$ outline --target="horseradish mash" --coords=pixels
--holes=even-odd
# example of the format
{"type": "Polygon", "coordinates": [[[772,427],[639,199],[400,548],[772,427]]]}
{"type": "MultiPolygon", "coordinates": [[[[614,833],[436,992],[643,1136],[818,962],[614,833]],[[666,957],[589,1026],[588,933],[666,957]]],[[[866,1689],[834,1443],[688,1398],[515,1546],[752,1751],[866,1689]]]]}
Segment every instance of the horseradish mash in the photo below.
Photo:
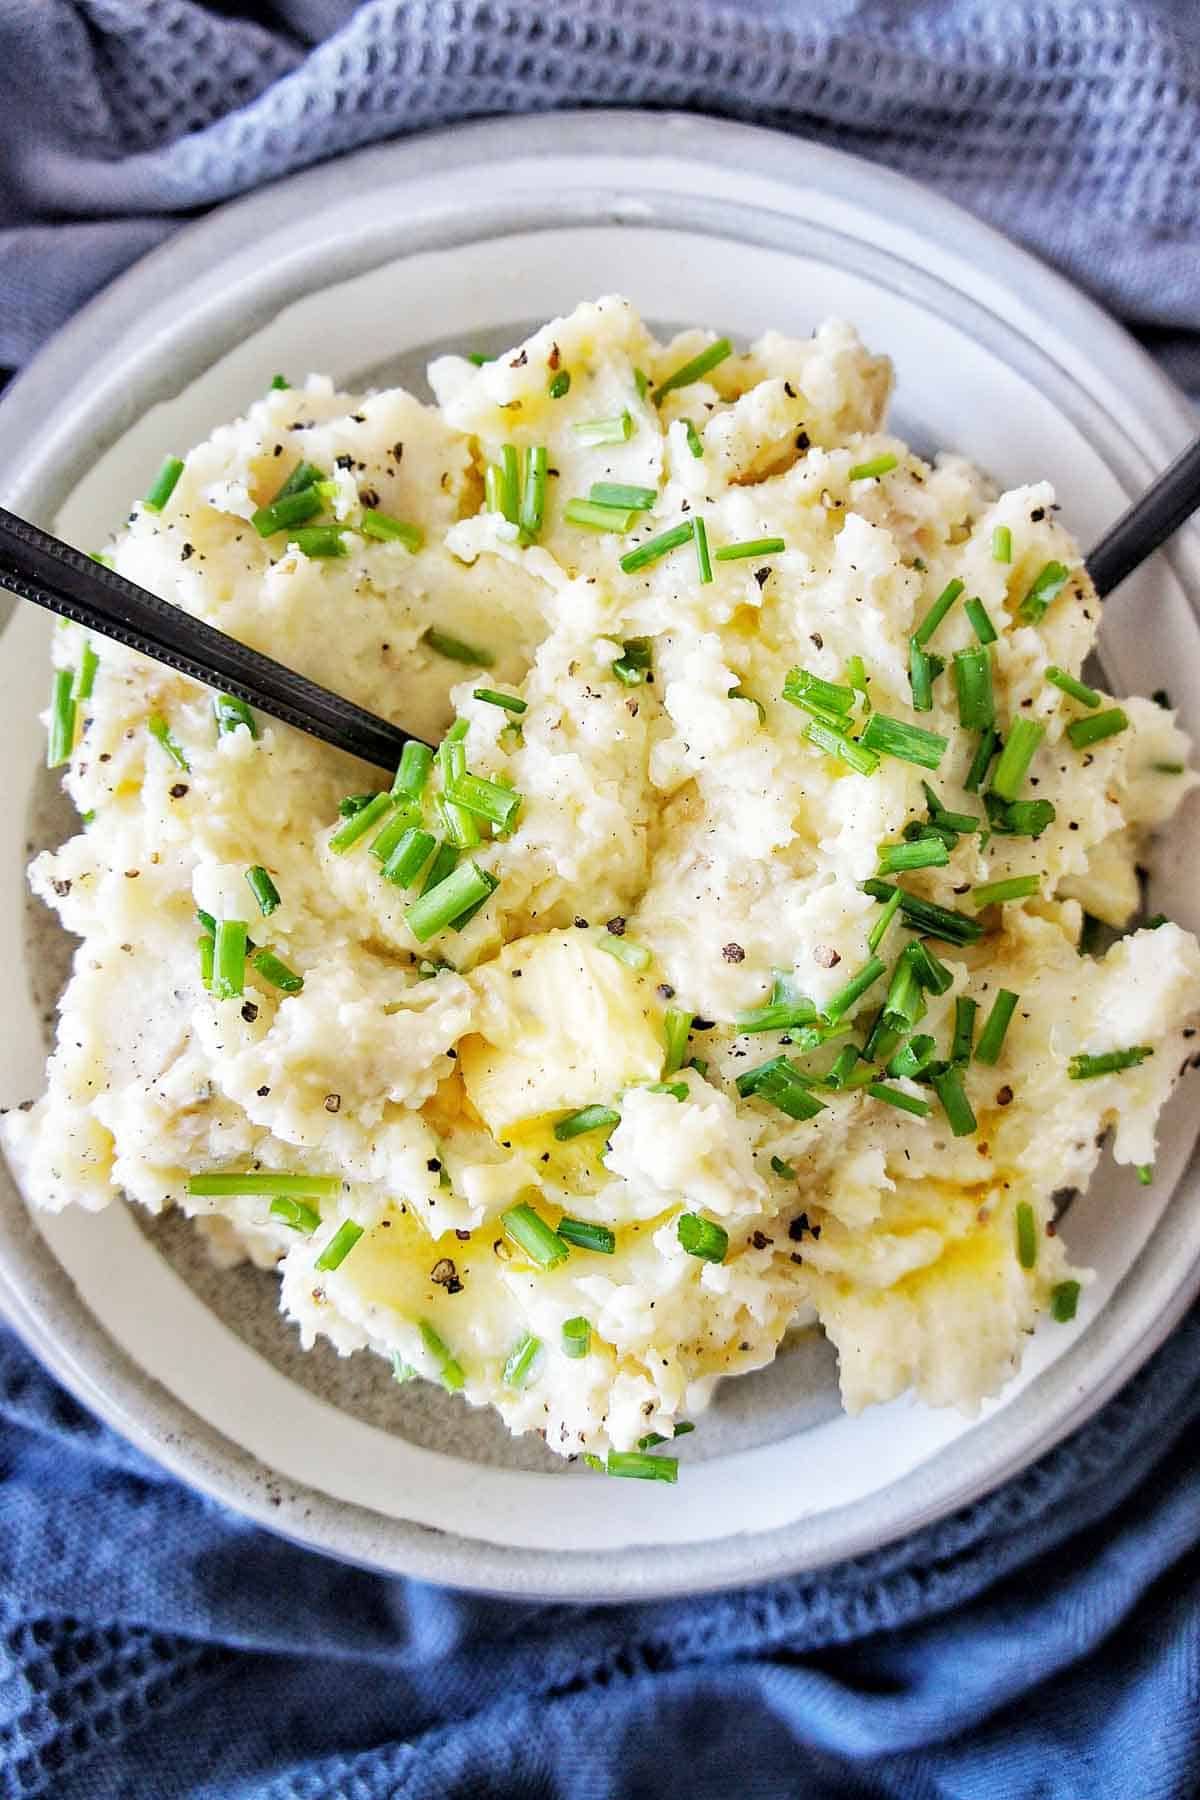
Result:
{"type": "Polygon", "coordinates": [[[430,369],[434,406],[399,390],[346,395],[322,377],[274,388],[164,474],[106,551],[124,575],[424,737],[390,778],[117,647],[60,631],[51,743],[84,824],[31,868],[34,887],[80,939],[43,1100],[7,1120],[8,1141],[37,1205],[183,1207],[222,1255],[279,1269],[283,1306],[306,1340],[376,1351],[570,1454],[604,1459],[611,1472],[674,1479],[675,1461],[656,1447],[702,1409],[717,1379],[769,1363],[790,1321],[816,1315],[836,1348],[851,1410],[904,1392],[969,1410],[1007,1381],[1040,1314],[1072,1319],[1084,1281],[1055,1230],[1056,1191],[1086,1185],[1108,1136],[1116,1161],[1146,1170],[1200,1000],[1200,949],[1173,923],[1131,926],[1142,843],[1192,785],[1186,740],[1162,705],[1100,694],[1080,679],[1100,608],[1045,482],[1002,493],[956,455],[925,463],[886,430],[890,367],[836,321],[802,341],[770,332],[743,354],[697,330],[660,345],[625,301],[609,297],[556,320],[498,359],[442,357],[430,369]],[[1101,957],[1089,952],[1085,918],[1125,931],[1101,957]]]}

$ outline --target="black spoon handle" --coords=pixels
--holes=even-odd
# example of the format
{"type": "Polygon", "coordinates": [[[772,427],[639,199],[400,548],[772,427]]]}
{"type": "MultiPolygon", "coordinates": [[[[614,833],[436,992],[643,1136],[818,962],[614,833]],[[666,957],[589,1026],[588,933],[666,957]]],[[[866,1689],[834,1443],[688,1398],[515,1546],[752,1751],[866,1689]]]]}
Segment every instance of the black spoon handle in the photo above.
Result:
{"type": "Polygon", "coordinates": [[[1101,599],[1109,595],[1127,576],[1163,544],[1200,505],[1200,441],[1198,437],[1169,466],[1160,477],[1121,516],[1088,555],[1085,565],[1101,599]]]}

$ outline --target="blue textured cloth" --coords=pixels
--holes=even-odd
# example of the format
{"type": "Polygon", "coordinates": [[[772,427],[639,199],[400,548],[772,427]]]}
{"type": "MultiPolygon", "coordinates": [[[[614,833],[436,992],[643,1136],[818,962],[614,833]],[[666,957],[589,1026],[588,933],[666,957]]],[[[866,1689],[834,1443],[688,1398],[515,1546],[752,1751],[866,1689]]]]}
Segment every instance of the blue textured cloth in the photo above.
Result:
{"type": "MultiPolygon", "coordinates": [[[[285,1545],[183,1489],[89,1418],[0,1331],[0,1795],[73,1800],[385,1800],[641,1800],[902,1796],[907,1800],[1183,1800],[1200,1792],[1200,1317],[1193,1316],[1121,1396],[1074,1438],[1001,1492],[906,1543],[830,1571],[735,1595],[605,1610],[482,1601],[359,1573],[285,1545]]],[[[1126,316],[1193,387],[1200,388],[1200,14],[1193,0],[1060,4],[763,0],[737,7],[700,0],[372,0],[278,0],[272,8],[175,0],[0,0],[0,362],[17,367],[81,301],[193,211],[339,149],[466,115],[586,102],[700,106],[787,127],[866,154],[935,184],[1033,245],[1126,316]]]]}

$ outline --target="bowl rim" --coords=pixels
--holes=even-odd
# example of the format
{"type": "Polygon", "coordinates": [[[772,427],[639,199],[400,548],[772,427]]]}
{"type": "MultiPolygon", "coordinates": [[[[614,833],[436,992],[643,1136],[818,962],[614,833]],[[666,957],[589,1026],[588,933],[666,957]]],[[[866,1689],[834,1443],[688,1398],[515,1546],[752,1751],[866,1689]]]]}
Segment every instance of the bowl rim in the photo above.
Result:
{"type": "MultiPolygon", "coordinates": [[[[1050,1426],[1039,1433],[1006,1426],[1003,1412],[988,1421],[992,1452],[963,1479],[952,1472],[963,1440],[934,1458],[946,1471],[898,1526],[885,1517],[895,1510],[895,1484],[822,1516],[827,1544],[797,1555],[790,1527],[668,1548],[558,1554],[508,1547],[389,1517],[282,1478],[188,1408],[114,1342],[81,1302],[0,1164],[0,1305],[26,1344],[81,1401],[145,1453],[191,1486],[296,1543],[371,1569],[499,1595],[615,1601],[708,1591],[790,1575],[874,1550],[969,1504],[1036,1460],[1079,1426],[1136,1371],[1177,1322],[1200,1286],[1200,1259],[1162,1300],[1163,1275],[1152,1275],[1153,1237],[1133,1263],[1106,1313],[1128,1312],[1133,1288],[1152,1286],[1122,1333],[1114,1316],[1090,1344],[1099,1373],[1086,1387],[1061,1367],[1045,1370],[1030,1391],[1053,1389],[1050,1426]]],[[[1189,404],[1120,325],[1058,273],[961,208],[911,180],[847,154],[767,130],[694,115],[604,110],[488,121],[359,150],[225,204],[173,236],[109,285],[56,335],[0,401],[1,441],[22,446],[20,463],[0,452],[0,488],[6,505],[44,517],[53,515],[73,480],[69,454],[71,389],[89,375],[99,349],[114,367],[139,320],[166,331],[161,312],[173,292],[279,225],[282,214],[316,211],[354,180],[395,185],[485,162],[566,154],[599,159],[612,154],[615,129],[624,152],[689,158],[695,163],[753,166],[767,175],[916,221],[925,236],[937,231],[1036,307],[1118,376],[1133,411],[1156,420],[1158,439],[1183,441],[1193,429],[1189,404]]],[[[1200,581],[1200,536],[1193,530],[1167,553],[1194,608],[1200,581]]],[[[112,413],[112,438],[120,437],[140,407],[112,413]]],[[[1200,1161],[1194,1153],[1181,1188],[1200,1161]]]]}

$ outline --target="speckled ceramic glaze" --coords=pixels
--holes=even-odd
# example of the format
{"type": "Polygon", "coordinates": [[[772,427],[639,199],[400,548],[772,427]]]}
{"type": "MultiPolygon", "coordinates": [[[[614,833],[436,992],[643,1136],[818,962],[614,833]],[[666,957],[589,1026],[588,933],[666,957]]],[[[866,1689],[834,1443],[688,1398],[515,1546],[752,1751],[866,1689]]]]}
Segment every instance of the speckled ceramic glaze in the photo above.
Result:
{"type": "MultiPolygon", "coordinates": [[[[631,112],[492,123],[357,154],[216,211],[119,279],[57,338],[0,405],[0,498],[85,547],[102,537],[162,458],[240,412],[277,370],[326,370],[347,386],[400,379],[420,388],[427,353],[449,346],[491,350],[580,299],[619,289],[658,327],[701,321],[744,338],[772,326],[803,334],[831,312],[848,317],[897,364],[896,426],[921,449],[960,448],[1008,484],[1050,475],[1071,526],[1086,544],[1191,434],[1188,406],[1122,331],[1066,284],[986,228],[910,183],[838,154],[732,125],[631,112]]],[[[1071,1252],[1098,1271],[1075,1326],[1039,1329],[1020,1377],[973,1422],[901,1401],[851,1421],[838,1412],[830,1353],[816,1334],[797,1334],[772,1369],[727,1385],[684,1447],[680,1486],[595,1481],[424,1383],[398,1389],[375,1359],[300,1352],[267,1273],[216,1270],[183,1219],[141,1220],[124,1207],[33,1222],[10,1180],[0,1174],[0,1303],[36,1351],[89,1406],[189,1482],[291,1537],[363,1564],[493,1591],[595,1599],[673,1592],[766,1578],[870,1549],[964,1503],[1017,1470],[1077,1425],[1151,1352],[1200,1284],[1200,1224],[1187,1102],[1170,1109],[1152,1191],[1108,1168],[1069,1217],[1071,1252]]],[[[69,830],[69,811],[40,767],[48,622],[24,608],[8,619],[0,645],[0,932],[24,954],[10,978],[0,1035],[0,1104],[15,1104],[39,1091],[48,1024],[70,946],[24,895],[26,854],[69,830]]],[[[1200,727],[1200,645],[1191,597],[1200,592],[1200,542],[1186,533],[1106,609],[1103,659],[1116,690],[1167,686],[1194,734],[1200,727]]],[[[1195,811],[1175,823],[1157,858],[1153,902],[1197,928],[1195,811]]]]}

